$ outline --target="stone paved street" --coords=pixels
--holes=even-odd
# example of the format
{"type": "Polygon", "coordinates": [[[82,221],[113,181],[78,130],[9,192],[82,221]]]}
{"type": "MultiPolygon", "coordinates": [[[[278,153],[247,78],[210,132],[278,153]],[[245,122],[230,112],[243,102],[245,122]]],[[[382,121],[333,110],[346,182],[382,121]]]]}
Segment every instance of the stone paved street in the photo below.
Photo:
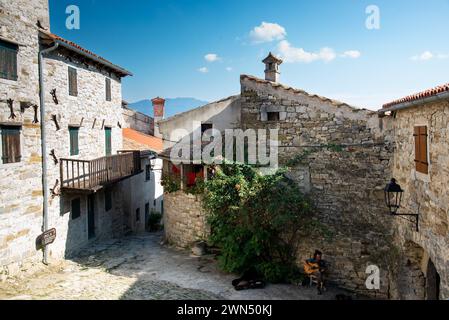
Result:
{"type": "Polygon", "coordinates": [[[335,295],[342,292],[332,288],[322,296],[317,296],[315,289],[288,285],[269,285],[262,290],[235,291],[231,285],[234,275],[225,274],[217,269],[216,263],[212,256],[198,257],[191,256],[187,253],[160,245],[161,234],[147,234],[138,236],[133,236],[122,239],[98,243],[85,250],[80,257],[42,270],[31,276],[19,279],[8,279],[0,284],[0,299],[129,299],[133,300],[138,299],[189,299],[193,300],[208,299],[335,299],[335,295]]]}

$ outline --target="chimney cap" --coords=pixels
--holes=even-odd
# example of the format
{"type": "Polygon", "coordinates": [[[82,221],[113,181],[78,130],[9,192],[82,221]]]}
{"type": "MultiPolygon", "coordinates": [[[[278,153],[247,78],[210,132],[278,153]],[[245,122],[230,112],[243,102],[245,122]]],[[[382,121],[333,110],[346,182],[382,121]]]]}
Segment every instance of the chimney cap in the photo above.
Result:
{"type": "Polygon", "coordinates": [[[153,104],[164,104],[166,100],[160,97],[157,97],[151,100],[153,104]]]}
{"type": "Polygon", "coordinates": [[[272,54],[270,51],[268,55],[262,62],[266,64],[269,63],[273,63],[273,62],[278,64],[282,64],[283,62],[284,61],[272,54]]]}

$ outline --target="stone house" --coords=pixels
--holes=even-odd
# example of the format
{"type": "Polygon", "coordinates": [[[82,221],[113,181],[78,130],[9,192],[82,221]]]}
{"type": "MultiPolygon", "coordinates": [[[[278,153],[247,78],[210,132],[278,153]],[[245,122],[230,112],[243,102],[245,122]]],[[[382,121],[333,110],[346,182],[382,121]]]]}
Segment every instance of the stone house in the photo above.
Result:
{"type": "Polygon", "coordinates": [[[127,222],[124,212],[127,193],[122,185],[135,175],[143,176],[141,151],[124,151],[122,129],[125,124],[122,108],[121,82],[130,72],[83,48],[50,32],[48,5],[47,0],[10,1],[0,0],[0,148],[1,152],[0,175],[0,273],[4,276],[19,272],[23,264],[36,262],[42,259],[42,253],[36,245],[36,238],[44,231],[55,228],[57,234],[54,243],[44,249],[44,261],[69,257],[91,242],[100,239],[121,236],[126,232],[127,222]]]}
{"type": "Polygon", "coordinates": [[[154,211],[163,214],[164,210],[163,189],[161,184],[162,168],[162,160],[156,156],[163,150],[163,144],[162,139],[135,130],[130,128],[123,128],[123,148],[126,150],[140,150],[140,155],[142,172],[126,180],[121,183],[122,194],[124,194],[123,207],[126,229],[135,232],[142,232],[147,230],[149,218],[154,211]]]}
{"type": "MultiPolygon", "coordinates": [[[[185,134],[213,127],[221,130],[225,128],[256,129],[277,129],[279,133],[279,159],[280,165],[306,150],[312,150],[305,163],[294,168],[292,176],[315,203],[318,221],[326,225],[332,235],[331,239],[323,236],[300,243],[297,255],[299,265],[317,249],[321,249],[332,266],[330,279],[344,287],[365,294],[382,298],[394,297],[395,279],[391,264],[393,251],[391,247],[392,221],[388,216],[383,197],[383,189],[390,176],[391,142],[380,122],[376,112],[356,108],[344,103],[279,84],[279,65],[283,62],[270,54],[265,61],[265,80],[244,74],[240,78],[241,90],[240,94],[164,120],[159,125],[165,140],[176,142],[182,141],[177,128],[188,128],[185,134]],[[365,284],[367,276],[366,271],[369,265],[377,265],[381,270],[381,289],[372,291],[368,290],[365,284]]],[[[166,239],[179,246],[188,247],[196,240],[200,240],[207,236],[207,229],[199,198],[188,195],[181,191],[165,195],[165,221],[166,239]]],[[[188,179],[185,168],[193,166],[192,162],[186,161],[177,171],[184,179],[188,179]]],[[[173,165],[165,151],[164,170],[169,175],[173,170],[173,165]]],[[[207,177],[207,169],[202,176],[207,177]]]]}
{"type": "Polygon", "coordinates": [[[391,126],[392,135],[395,142],[395,150],[393,159],[391,176],[395,178],[404,191],[402,202],[399,212],[405,214],[419,214],[418,222],[419,230],[415,231],[413,227],[413,220],[395,218],[395,237],[405,254],[404,258],[401,262],[401,282],[409,284],[401,287],[401,295],[409,298],[422,299],[449,298],[449,235],[448,231],[449,217],[449,201],[447,183],[449,179],[449,146],[448,142],[449,108],[449,83],[438,87],[385,104],[379,113],[383,121],[391,126]]]}

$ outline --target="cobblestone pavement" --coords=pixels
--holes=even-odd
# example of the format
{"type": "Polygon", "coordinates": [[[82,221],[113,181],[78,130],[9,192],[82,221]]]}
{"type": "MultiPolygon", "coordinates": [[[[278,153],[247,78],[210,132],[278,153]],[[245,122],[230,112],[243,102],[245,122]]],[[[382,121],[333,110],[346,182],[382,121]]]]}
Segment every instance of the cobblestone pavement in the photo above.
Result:
{"type": "Polygon", "coordinates": [[[32,275],[22,278],[10,278],[0,284],[0,299],[91,299],[114,300],[118,299],[137,300],[166,299],[170,300],[187,299],[191,300],[232,299],[280,299],[289,300],[334,299],[335,295],[343,292],[332,288],[321,296],[317,295],[315,289],[288,285],[269,285],[264,289],[241,291],[235,291],[230,282],[237,276],[224,273],[218,270],[215,260],[212,256],[194,257],[185,252],[160,245],[161,234],[147,234],[103,242],[93,245],[75,259],[65,261],[58,265],[49,266],[32,275]]]}

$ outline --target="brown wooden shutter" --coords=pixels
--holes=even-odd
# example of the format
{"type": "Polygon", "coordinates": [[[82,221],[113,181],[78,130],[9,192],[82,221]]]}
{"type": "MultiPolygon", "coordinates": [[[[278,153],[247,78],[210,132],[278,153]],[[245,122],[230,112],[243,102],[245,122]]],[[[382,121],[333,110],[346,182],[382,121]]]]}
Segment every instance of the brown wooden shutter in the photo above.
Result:
{"type": "Polygon", "coordinates": [[[75,68],[69,67],[68,71],[69,77],[69,94],[72,96],[76,96],[78,95],[77,84],[77,71],[75,68]]]}
{"type": "Polygon", "coordinates": [[[428,160],[427,153],[428,149],[427,144],[427,126],[418,126],[414,128],[415,148],[415,157],[416,171],[421,173],[428,174],[428,160]]]}
{"type": "Polygon", "coordinates": [[[2,134],[2,159],[4,164],[11,163],[20,162],[21,160],[20,134],[20,127],[5,126],[1,128],[2,134]]]}

